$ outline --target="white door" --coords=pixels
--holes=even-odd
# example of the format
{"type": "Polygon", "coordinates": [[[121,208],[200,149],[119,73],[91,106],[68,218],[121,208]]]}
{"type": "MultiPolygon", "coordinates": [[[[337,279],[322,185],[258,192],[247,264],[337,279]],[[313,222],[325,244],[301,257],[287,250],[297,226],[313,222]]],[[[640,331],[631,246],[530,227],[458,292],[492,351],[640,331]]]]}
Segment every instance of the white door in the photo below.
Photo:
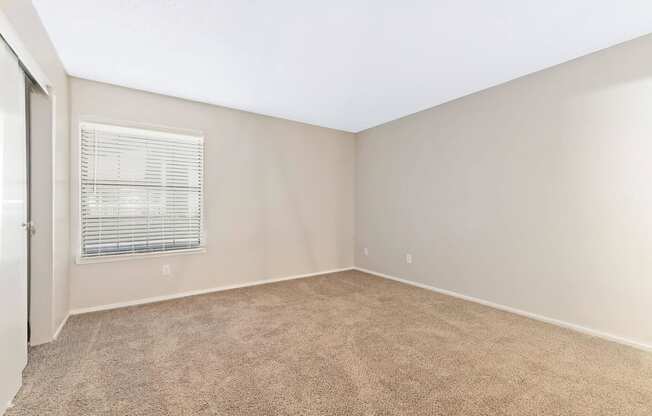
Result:
{"type": "Polygon", "coordinates": [[[21,386],[22,372],[27,362],[27,234],[25,227],[27,222],[27,153],[25,99],[25,78],[16,58],[4,42],[0,38],[0,416],[21,386]]]}

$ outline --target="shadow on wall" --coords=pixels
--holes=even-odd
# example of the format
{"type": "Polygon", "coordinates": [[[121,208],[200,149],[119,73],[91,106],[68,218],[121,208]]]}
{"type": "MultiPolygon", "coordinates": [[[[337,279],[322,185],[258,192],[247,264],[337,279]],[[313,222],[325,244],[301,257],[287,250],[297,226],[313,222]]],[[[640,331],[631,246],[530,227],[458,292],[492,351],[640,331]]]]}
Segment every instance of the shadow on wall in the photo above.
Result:
{"type": "MultiPolygon", "coordinates": [[[[310,165],[304,160],[306,153],[302,152],[289,153],[285,151],[280,151],[274,142],[274,137],[283,137],[282,132],[268,135],[261,131],[254,150],[258,159],[256,163],[257,176],[264,184],[264,192],[258,193],[259,203],[259,216],[261,223],[261,228],[264,232],[263,240],[265,244],[260,273],[261,276],[269,276],[271,270],[278,270],[280,265],[276,263],[285,261],[289,264],[303,263],[301,267],[306,270],[320,270],[315,252],[314,241],[319,236],[312,236],[308,227],[309,222],[305,217],[305,208],[317,201],[306,199],[310,196],[301,193],[302,187],[297,185],[297,181],[309,180],[310,176],[309,166],[306,174],[301,168],[290,172],[290,167],[310,165]],[[290,245],[294,249],[280,251],[274,250],[279,244],[290,245]],[[284,253],[293,253],[293,259],[284,259],[280,256],[284,253]],[[278,220],[273,222],[268,220],[270,215],[278,220]],[[278,218],[284,218],[279,224],[278,218]]],[[[293,146],[301,146],[300,141],[288,138],[294,141],[293,146]]]]}

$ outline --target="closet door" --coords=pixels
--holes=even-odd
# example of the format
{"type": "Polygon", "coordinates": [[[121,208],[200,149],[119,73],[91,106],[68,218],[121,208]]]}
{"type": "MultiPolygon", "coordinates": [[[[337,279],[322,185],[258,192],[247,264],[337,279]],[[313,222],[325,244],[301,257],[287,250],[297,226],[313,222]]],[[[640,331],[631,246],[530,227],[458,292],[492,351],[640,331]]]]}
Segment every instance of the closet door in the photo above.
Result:
{"type": "Polygon", "coordinates": [[[23,370],[27,362],[27,304],[28,252],[27,169],[27,143],[25,98],[26,94],[25,78],[16,58],[0,37],[0,415],[20,388],[23,370]]]}

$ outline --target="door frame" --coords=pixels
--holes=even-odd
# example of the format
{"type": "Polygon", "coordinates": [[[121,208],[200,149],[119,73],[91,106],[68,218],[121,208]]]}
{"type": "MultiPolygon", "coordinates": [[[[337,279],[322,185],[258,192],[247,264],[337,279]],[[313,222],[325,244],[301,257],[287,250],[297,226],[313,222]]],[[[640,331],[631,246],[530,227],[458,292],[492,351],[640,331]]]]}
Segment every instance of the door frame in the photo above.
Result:
{"type": "Polygon", "coordinates": [[[25,112],[26,134],[26,179],[27,187],[26,202],[27,244],[27,340],[28,346],[31,338],[30,311],[31,307],[31,238],[35,229],[32,220],[32,210],[31,206],[32,196],[32,188],[31,184],[32,170],[32,166],[31,161],[32,157],[31,124],[31,92],[33,88],[33,80],[24,72],[25,84],[25,112]]]}

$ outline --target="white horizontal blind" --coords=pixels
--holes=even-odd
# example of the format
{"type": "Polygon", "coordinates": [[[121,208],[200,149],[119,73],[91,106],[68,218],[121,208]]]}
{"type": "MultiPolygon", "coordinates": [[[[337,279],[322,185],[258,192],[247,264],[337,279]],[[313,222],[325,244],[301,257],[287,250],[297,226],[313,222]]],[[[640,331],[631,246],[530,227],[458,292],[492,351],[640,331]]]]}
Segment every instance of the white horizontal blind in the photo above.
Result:
{"type": "Polygon", "coordinates": [[[81,123],[80,177],[81,181],[80,201],[81,219],[81,258],[141,253],[164,252],[202,247],[203,147],[203,138],[91,123],[81,123]]]}

